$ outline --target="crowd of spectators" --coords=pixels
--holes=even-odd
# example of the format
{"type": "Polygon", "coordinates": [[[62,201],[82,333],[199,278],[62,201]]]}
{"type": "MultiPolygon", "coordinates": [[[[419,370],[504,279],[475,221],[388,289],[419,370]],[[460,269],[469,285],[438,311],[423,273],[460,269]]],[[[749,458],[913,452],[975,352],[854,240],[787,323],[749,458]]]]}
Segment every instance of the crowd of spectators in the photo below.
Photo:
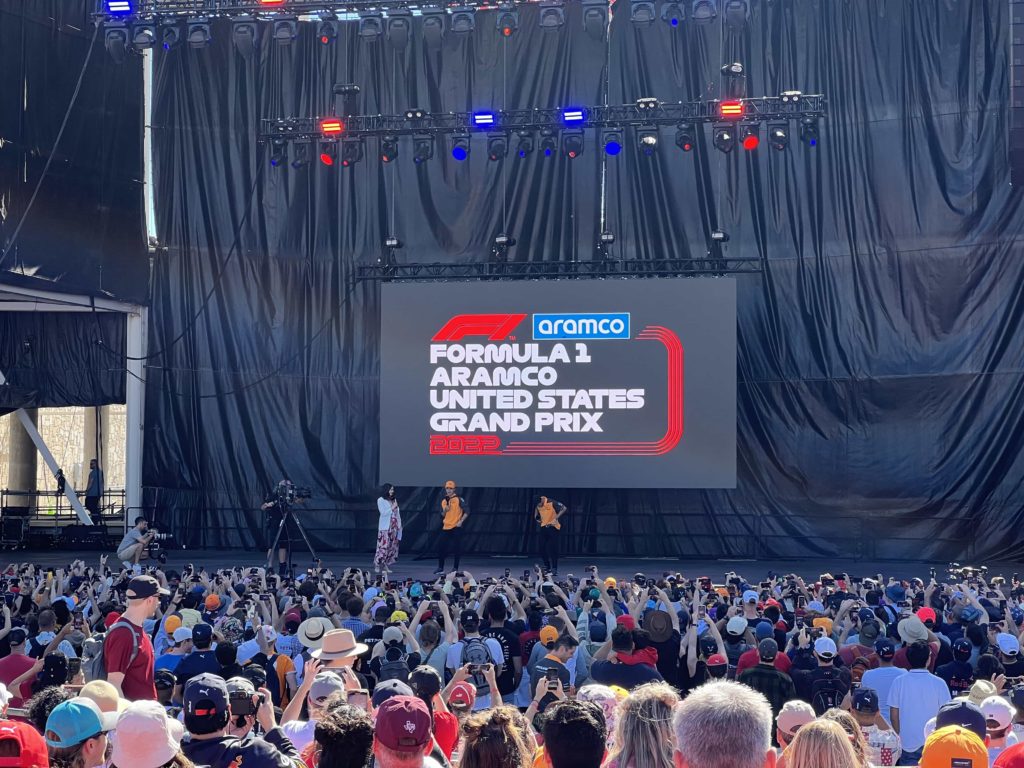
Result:
{"type": "Polygon", "coordinates": [[[392,580],[357,569],[310,569],[293,579],[257,568],[109,569],[105,557],[94,568],[79,560],[56,570],[15,563],[0,573],[5,598],[0,635],[0,767],[133,768],[705,768],[863,768],[916,764],[926,768],[1024,768],[1024,658],[1021,654],[1024,585],[962,570],[947,582],[824,574],[812,583],[792,574],[751,582],[732,572],[717,580],[671,573],[615,578],[590,567],[578,578],[553,576],[539,568],[518,576],[451,572],[435,580],[392,580]]]}

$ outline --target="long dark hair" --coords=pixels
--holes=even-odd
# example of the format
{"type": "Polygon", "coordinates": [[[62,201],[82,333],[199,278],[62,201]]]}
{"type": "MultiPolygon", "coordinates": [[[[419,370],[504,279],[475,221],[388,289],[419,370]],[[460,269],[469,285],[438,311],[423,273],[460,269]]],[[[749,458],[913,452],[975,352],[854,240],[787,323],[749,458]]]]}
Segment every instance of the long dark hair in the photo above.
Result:
{"type": "Polygon", "coordinates": [[[395,486],[389,483],[384,483],[381,488],[381,497],[387,499],[389,498],[389,491],[396,488],[395,486]]]}

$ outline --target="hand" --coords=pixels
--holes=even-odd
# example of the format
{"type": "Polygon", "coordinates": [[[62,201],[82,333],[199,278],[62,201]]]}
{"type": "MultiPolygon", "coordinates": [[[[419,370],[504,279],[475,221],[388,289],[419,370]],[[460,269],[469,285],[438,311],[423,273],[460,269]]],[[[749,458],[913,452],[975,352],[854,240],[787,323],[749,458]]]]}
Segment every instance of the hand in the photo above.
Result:
{"type": "Polygon", "coordinates": [[[458,668],[457,668],[453,674],[453,681],[458,682],[464,681],[470,677],[469,666],[471,665],[467,664],[458,668]]]}
{"type": "Polygon", "coordinates": [[[313,681],[323,667],[322,662],[318,659],[312,658],[304,663],[304,672],[303,683],[301,687],[306,693],[311,688],[313,681]]]}
{"type": "Polygon", "coordinates": [[[257,710],[256,719],[267,733],[275,727],[276,723],[272,699],[270,692],[265,687],[258,690],[263,696],[263,700],[257,710]]]}
{"type": "Polygon", "coordinates": [[[101,567],[105,567],[108,559],[108,555],[101,555],[100,558],[100,563],[101,567]]]}

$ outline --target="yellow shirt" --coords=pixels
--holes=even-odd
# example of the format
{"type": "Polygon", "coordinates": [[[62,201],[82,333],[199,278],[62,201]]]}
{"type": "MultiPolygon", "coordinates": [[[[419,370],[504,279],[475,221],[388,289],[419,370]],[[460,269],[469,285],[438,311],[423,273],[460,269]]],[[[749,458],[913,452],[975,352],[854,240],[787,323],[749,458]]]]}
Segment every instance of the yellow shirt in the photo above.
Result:
{"type": "Polygon", "coordinates": [[[457,527],[463,516],[463,511],[461,507],[461,501],[457,495],[452,497],[441,500],[442,509],[444,513],[443,524],[443,530],[451,530],[457,527]]]}
{"type": "Polygon", "coordinates": [[[555,507],[550,499],[546,499],[544,504],[538,505],[536,509],[539,519],[541,527],[552,527],[560,531],[560,522],[558,521],[555,507]]]}

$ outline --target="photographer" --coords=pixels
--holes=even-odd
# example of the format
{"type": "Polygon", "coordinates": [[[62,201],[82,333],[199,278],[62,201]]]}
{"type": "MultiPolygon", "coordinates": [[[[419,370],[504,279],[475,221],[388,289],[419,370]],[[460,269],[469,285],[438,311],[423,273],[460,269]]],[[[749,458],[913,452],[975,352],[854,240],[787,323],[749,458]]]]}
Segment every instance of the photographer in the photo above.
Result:
{"type": "Polygon", "coordinates": [[[269,548],[272,544],[274,536],[281,527],[282,519],[286,522],[278,540],[278,572],[280,576],[286,575],[288,566],[287,560],[292,540],[300,539],[300,534],[293,516],[289,514],[291,505],[295,498],[295,487],[288,479],[282,479],[277,485],[266,497],[261,509],[268,513],[268,528],[269,532],[268,549],[268,563],[272,557],[272,553],[269,548]]]}
{"type": "Polygon", "coordinates": [[[148,548],[156,536],[156,530],[150,532],[148,521],[144,517],[140,516],[135,519],[135,526],[126,533],[117,550],[117,558],[122,561],[124,567],[137,573],[141,572],[139,562],[148,556],[148,548]]]}

